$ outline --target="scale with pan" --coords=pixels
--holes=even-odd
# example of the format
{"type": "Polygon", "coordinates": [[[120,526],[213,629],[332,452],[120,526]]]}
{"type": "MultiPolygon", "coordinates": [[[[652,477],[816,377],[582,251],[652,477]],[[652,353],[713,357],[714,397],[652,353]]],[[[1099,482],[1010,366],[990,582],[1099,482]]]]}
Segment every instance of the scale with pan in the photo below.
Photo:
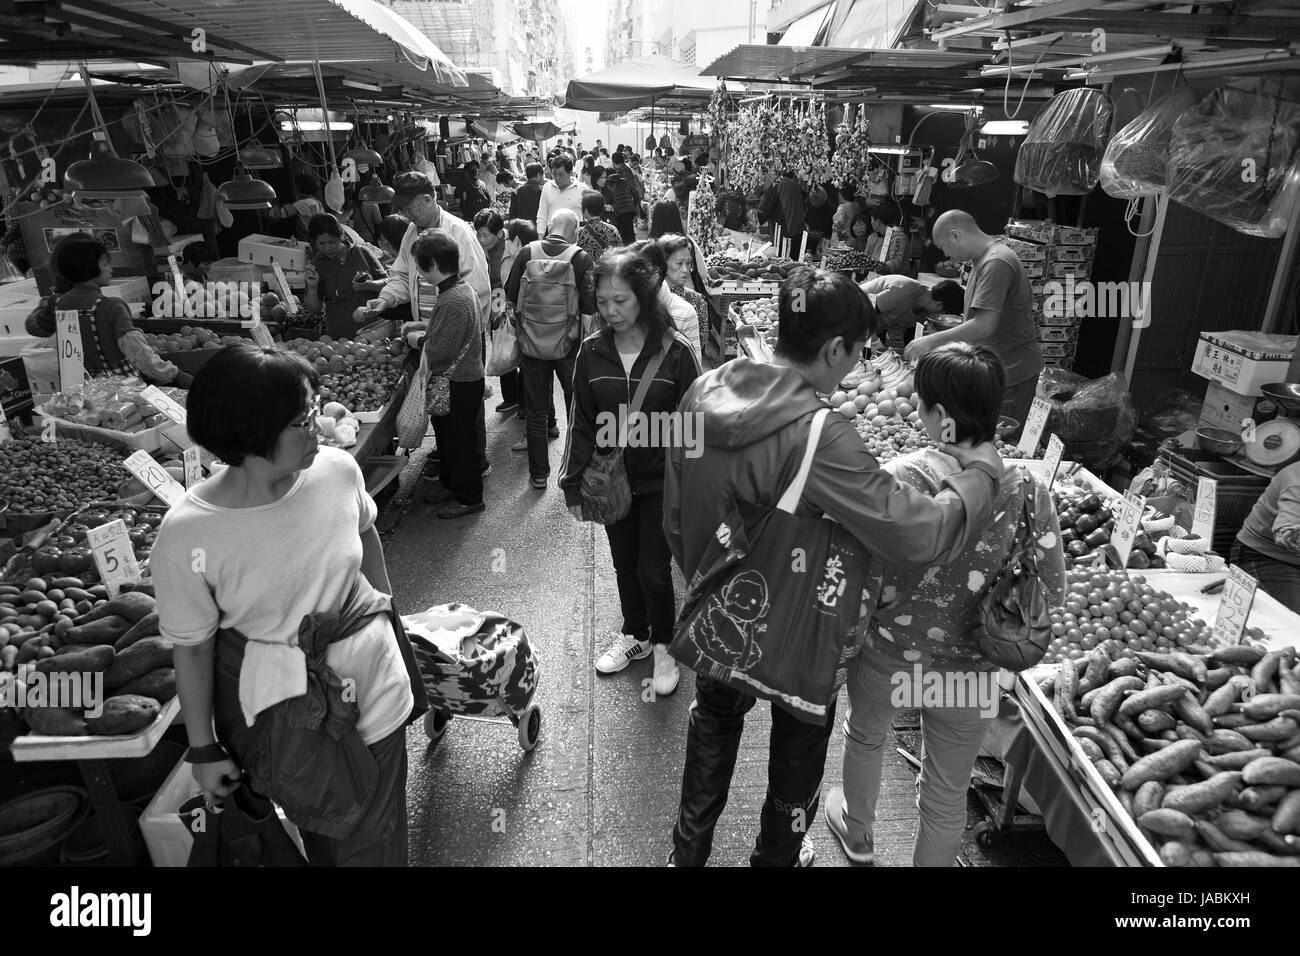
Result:
{"type": "Polygon", "coordinates": [[[1260,386],[1261,396],[1279,407],[1279,417],[1255,427],[1254,441],[1245,443],[1241,451],[1224,459],[1255,475],[1271,479],[1279,470],[1300,457],[1300,384],[1284,383],[1273,383],[1260,386]]]}

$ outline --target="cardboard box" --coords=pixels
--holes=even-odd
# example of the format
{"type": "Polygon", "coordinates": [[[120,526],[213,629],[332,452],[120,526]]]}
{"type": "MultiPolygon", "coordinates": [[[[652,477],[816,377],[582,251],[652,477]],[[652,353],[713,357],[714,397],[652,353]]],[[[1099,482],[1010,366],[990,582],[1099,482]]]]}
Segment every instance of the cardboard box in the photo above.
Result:
{"type": "Polygon", "coordinates": [[[1048,246],[1015,238],[1002,236],[1003,237],[995,237],[997,241],[1005,245],[1013,251],[1022,262],[1041,261],[1047,260],[1048,246]]]}
{"type": "Polygon", "coordinates": [[[1046,274],[1056,279],[1062,279],[1068,276],[1073,276],[1077,279],[1087,279],[1091,276],[1092,262],[1089,260],[1084,262],[1063,262],[1055,261],[1050,264],[1046,274]]]}
{"type": "Polygon", "coordinates": [[[1030,262],[1028,263],[1023,263],[1026,274],[1031,280],[1043,278],[1047,273],[1046,262],[1030,262]]]}
{"type": "Polygon", "coordinates": [[[257,234],[252,234],[240,240],[238,246],[238,256],[240,260],[270,267],[277,263],[287,272],[294,271],[301,272],[305,271],[308,255],[308,246],[294,239],[281,238],[257,234]]]}
{"type": "Polygon", "coordinates": [[[1040,347],[1044,359],[1051,358],[1073,358],[1076,351],[1076,342],[1067,342],[1065,343],[1043,343],[1040,347]]]}
{"type": "Polygon", "coordinates": [[[1039,341],[1045,343],[1077,342],[1078,336],[1078,328],[1058,327],[1048,327],[1039,327],[1038,334],[1039,341]]]}
{"type": "Polygon", "coordinates": [[[20,356],[0,359],[0,404],[3,408],[5,417],[9,418],[30,413],[33,407],[33,399],[24,361],[20,356]]]}
{"type": "Polygon", "coordinates": [[[1092,263],[1094,246],[1054,246],[1051,251],[1052,262],[1085,262],[1092,263]]]}
{"type": "Polygon", "coordinates": [[[1041,243],[1050,243],[1053,238],[1053,224],[1047,220],[1013,220],[1008,221],[1005,231],[1006,235],[1010,237],[1041,243]]]}
{"type": "Polygon", "coordinates": [[[108,297],[115,297],[130,303],[144,303],[152,301],[151,288],[148,278],[143,276],[123,276],[114,278],[113,284],[103,287],[103,296],[108,297]]]}
{"type": "Polygon", "coordinates": [[[1077,315],[1065,314],[1048,314],[1036,308],[1032,314],[1037,324],[1041,327],[1060,327],[1072,329],[1077,329],[1081,323],[1081,319],[1077,315]]]}
{"type": "Polygon", "coordinates": [[[1219,428],[1238,433],[1242,430],[1244,421],[1253,420],[1257,425],[1276,417],[1278,410],[1275,404],[1260,396],[1247,396],[1239,395],[1217,382],[1212,382],[1208,387],[1197,426],[1219,428]]]}
{"type": "Polygon", "coordinates": [[[1094,246],[1098,240],[1099,228],[1075,228],[1058,226],[1053,230],[1052,242],[1059,246],[1094,246]]]}
{"type": "Polygon", "coordinates": [[[1256,394],[1261,385],[1285,381],[1288,369],[1296,348],[1297,336],[1273,335],[1250,331],[1201,332],[1197,350],[1191,364],[1191,370],[1202,377],[1225,386],[1238,395],[1249,396],[1256,394]]]}

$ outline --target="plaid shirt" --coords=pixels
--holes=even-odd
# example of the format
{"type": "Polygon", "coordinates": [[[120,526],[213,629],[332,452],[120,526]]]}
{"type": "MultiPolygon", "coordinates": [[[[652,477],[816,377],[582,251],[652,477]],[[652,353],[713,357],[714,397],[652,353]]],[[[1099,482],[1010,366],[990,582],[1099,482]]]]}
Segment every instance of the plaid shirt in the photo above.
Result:
{"type": "Polygon", "coordinates": [[[576,242],[578,246],[592,256],[593,260],[599,260],[607,250],[623,245],[621,234],[611,225],[601,220],[587,220],[580,225],[576,242]]]}

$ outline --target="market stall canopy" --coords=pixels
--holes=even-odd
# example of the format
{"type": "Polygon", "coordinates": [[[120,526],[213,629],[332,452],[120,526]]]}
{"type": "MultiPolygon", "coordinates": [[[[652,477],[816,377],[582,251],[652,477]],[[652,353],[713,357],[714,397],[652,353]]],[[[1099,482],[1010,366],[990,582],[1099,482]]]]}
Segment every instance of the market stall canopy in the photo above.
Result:
{"type": "Polygon", "coordinates": [[[399,15],[371,0],[260,0],[251,3],[234,0],[45,0],[5,0],[4,33],[0,40],[0,62],[13,63],[101,58],[153,60],[178,58],[223,60],[231,62],[402,62],[447,86],[464,86],[467,76],[439,50],[435,44],[399,15]]]}
{"type": "MultiPolygon", "coordinates": [[[[321,71],[330,105],[342,108],[349,102],[372,102],[413,106],[450,111],[509,108],[511,101],[485,77],[476,73],[467,73],[465,85],[453,86],[441,84],[430,74],[403,62],[357,62],[344,64],[322,64],[321,71]]],[[[252,90],[282,101],[318,104],[319,97],[311,64],[263,64],[240,70],[231,77],[229,85],[232,90],[252,90]]]]}
{"type": "Polygon", "coordinates": [[[711,96],[716,84],[693,67],[685,66],[657,54],[627,60],[607,69],[570,81],[562,107],[571,110],[594,112],[625,112],[641,106],[648,106],[662,98],[695,100],[702,104],[711,96]]]}
{"type": "Polygon", "coordinates": [[[540,142],[558,136],[563,132],[562,128],[551,122],[541,123],[518,123],[512,124],[512,128],[518,137],[535,142],[540,142]]]}
{"type": "Polygon", "coordinates": [[[475,119],[470,122],[470,131],[471,135],[496,143],[508,143],[516,141],[521,138],[510,123],[498,120],[475,119]]]}

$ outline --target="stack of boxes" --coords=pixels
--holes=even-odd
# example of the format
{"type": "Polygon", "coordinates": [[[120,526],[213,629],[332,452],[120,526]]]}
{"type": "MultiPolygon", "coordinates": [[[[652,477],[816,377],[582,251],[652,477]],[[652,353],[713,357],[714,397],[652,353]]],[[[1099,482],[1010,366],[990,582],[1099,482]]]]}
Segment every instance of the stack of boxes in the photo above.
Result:
{"type": "Polygon", "coordinates": [[[1022,262],[1030,281],[1033,298],[1033,313],[1046,366],[1071,369],[1076,354],[1081,315],[1073,306],[1073,298],[1061,293],[1071,290],[1070,279],[1077,283],[1088,282],[1091,277],[1098,230],[1057,226],[1050,221],[1028,220],[1010,220],[1005,235],[996,238],[1011,248],[1022,262]]]}

